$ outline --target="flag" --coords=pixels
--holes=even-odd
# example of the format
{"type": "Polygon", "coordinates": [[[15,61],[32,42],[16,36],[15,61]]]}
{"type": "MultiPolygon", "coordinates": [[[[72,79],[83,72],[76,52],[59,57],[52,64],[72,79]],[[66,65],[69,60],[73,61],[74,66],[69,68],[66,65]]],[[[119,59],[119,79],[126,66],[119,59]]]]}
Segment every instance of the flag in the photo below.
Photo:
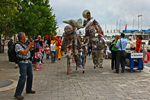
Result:
{"type": "Polygon", "coordinates": [[[126,23],[125,30],[127,30],[127,25],[126,23]]]}

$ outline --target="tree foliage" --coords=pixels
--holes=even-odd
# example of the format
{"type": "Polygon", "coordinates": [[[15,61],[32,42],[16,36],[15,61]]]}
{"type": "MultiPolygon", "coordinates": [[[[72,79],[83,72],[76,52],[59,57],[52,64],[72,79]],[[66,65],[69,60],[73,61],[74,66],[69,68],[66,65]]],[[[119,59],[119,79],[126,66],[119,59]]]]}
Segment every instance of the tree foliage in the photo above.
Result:
{"type": "Polygon", "coordinates": [[[15,30],[15,26],[12,22],[11,20],[14,16],[16,12],[17,14],[17,2],[13,0],[1,0],[0,3],[0,24],[1,22],[0,30],[0,34],[5,33],[5,35],[12,35],[10,34],[12,30],[15,30]]]}
{"type": "Polygon", "coordinates": [[[50,35],[51,33],[55,33],[56,35],[56,28],[54,27],[55,21],[55,15],[52,15],[52,9],[49,4],[49,0],[16,0],[18,3],[18,11],[20,12],[16,13],[16,14],[13,20],[13,21],[15,24],[17,31],[18,32],[22,31],[26,33],[26,35],[35,36],[40,34],[41,35],[50,35]]]}
{"type": "Polygon", "coordinates": [[[22,31],[26,33],[26,35],[35,36],[40,34],[41,35],[49,35],[52,33],[56,34],[56,28],[54,27],[55,25],[56,20],[55,19],[55,15],[52,14],[53,9],[52,8],[49,4],[49,0],[1,0],[0,3],[0,21],[1,25],[0,29],[0,33],[4,33],[8,35],[12,35],[14,34],[22,31]]]}

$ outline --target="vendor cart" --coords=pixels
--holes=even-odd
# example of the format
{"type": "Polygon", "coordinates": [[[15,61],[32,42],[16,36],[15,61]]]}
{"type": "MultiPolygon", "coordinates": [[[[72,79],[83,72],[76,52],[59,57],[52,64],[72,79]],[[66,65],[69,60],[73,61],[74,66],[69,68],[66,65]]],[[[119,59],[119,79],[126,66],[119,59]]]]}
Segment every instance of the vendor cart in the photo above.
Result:
{"type": "Polygon", "coordinates": [[[140,72],[143,65],[142,63],[143,53],[140,53],[128,51],[126,61],[125,66],[130,67],[130,71],[132,72],[134,67],[135,68],[137,68],[140,72]]]}

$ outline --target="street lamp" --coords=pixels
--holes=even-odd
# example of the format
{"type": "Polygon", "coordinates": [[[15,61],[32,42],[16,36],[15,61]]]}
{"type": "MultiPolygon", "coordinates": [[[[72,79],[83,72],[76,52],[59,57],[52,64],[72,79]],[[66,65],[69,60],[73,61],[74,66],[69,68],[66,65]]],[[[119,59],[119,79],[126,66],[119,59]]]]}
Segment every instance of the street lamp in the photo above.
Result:
{"type": "Polygon", "coordinates": [[[142,29],[142,15],[138,15],[138,30],[139,28],[139,17],[141,17],[141,31],[142,29]]]}

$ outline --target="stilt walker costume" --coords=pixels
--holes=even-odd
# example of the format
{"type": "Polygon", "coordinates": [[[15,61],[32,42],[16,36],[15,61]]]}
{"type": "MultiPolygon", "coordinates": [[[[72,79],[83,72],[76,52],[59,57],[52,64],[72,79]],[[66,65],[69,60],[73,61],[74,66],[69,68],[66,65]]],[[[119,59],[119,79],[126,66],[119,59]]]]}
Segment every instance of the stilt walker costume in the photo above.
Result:
{"type": "Polygon", "coordinates": [[[79,65],[79,60],[78,51],[81,47],[80,46],[82,45],[78,44],[76,30],[82,26],[81,23],[82,25],[82,20],[80,19],[70,19],[72,20],[62,21],[65,23],[70,24],[68,25],[64,28],[63,38],[62,47],[62,51],[63,49],[66,53],[67,57],[67,73],[68,75],[71,69],[71,64],[70,66],[71,62],[71,53],[73,52],[74,57],[76,61],[76,69],[79,65]]]}
{"type": "MultiPolygon", "coordinates": [[[[92,52],[93,58],[94,68],[96,68],[97,62],[98,64],[96,57],[95,49],[97,45],[96,41],[95,34],[96,33],[103,35],[103,32],[98,22],[92,17],[91,18],[91,14],[89,10],[84,10],[82,14],[85,19],[83,25],[84,28],[85,26],[85,42],[84,46],[85,44],[85,49],[84,49],[87,53],[88,46],[88,42],[91,47],[92,45],[92,52]]],[[[85,59],[87,57],[82,57],[85,59]]],[[[86,56],[86,52],[85,55],[83,56],[86,56]]],[[[82,60],[84,61],[86,60],[82,60]]]]}

